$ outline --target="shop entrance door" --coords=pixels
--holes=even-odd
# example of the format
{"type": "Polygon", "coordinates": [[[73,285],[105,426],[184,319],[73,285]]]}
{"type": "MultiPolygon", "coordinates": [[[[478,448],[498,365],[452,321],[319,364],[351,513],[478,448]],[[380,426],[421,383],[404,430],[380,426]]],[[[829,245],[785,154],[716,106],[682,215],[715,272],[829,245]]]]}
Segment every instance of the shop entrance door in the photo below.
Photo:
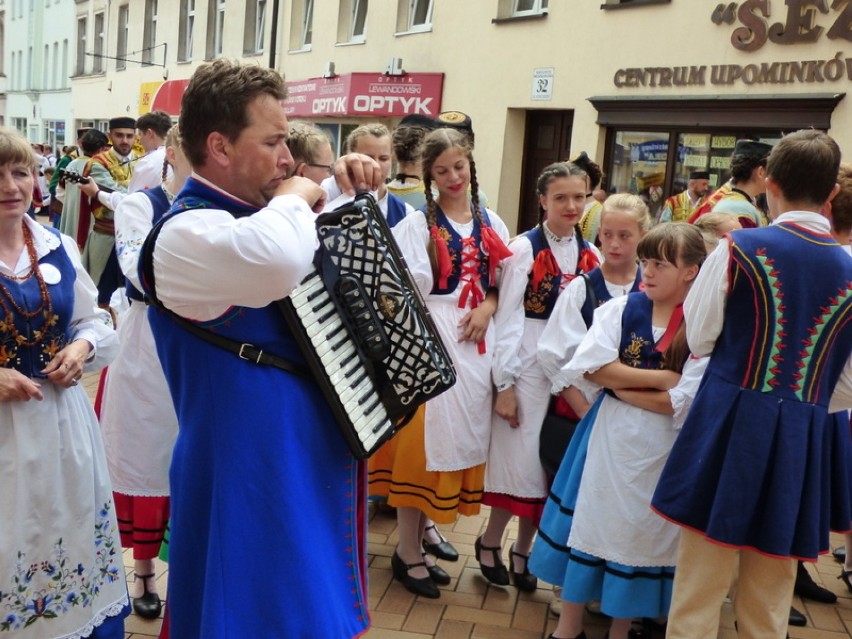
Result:
{"type": "Polygon", "coordinates": [[[526,113],[524,152],[519,207],[518,233],[528,230],[537,224],[539,215],[538,198],[536,194],[536,180],[546,166],[554,162],[568,160],[573,122],[573,110],[531,110],[526,113]]]}

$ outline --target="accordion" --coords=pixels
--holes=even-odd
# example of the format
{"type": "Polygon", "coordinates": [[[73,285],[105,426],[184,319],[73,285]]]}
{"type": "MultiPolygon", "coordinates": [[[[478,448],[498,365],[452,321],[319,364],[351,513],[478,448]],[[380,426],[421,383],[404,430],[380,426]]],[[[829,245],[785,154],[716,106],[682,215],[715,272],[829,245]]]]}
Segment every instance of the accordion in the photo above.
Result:
{"type": "Polygon", "coordinates": [[[281,305],[284,315],[354,455],[362,460],[373,453],[412,417],[418,406],[451,387],[456,381],[455,369],[381,212],[371,194],[360,194],[352,202],[333,211],[317,215],[316,223],[319,245],[314,258],[312,271],[281,305]]]}

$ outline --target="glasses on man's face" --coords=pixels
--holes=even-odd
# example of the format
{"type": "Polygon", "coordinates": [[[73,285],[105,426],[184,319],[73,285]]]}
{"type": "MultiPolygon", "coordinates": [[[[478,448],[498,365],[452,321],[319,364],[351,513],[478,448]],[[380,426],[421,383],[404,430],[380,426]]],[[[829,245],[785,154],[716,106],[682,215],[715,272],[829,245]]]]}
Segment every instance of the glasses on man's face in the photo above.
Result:
{"type": "Polygon", "coordinates": [[[329,176],[333,174],[333,164],[306,163],[309,167],[320,168],[325,169],[329,176]]]}

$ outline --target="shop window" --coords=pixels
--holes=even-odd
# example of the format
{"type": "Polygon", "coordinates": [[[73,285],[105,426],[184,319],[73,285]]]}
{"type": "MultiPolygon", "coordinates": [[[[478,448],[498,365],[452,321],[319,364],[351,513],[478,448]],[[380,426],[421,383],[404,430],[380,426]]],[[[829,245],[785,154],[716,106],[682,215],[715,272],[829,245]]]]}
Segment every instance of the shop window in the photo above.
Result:
{"type": "Polygon", "coordinates": [[[611,158],[611,168],[607,182],[610,193],[627,192],[639,195],[647,204],[653,217],[656,218],[663,201],[670,133],[662,132],[618,131],[614,136],[611,158]]]}

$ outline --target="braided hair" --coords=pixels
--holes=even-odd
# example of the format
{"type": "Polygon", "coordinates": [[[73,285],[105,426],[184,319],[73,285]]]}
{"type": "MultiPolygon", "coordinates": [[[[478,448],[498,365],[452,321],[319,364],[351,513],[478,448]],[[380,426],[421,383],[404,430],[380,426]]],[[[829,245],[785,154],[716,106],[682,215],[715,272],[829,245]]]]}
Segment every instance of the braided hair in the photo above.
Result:
{"type": "MultiPolygon", "coordinates": [[[[165,137],[164,144],[165,148],[174,147],[181,148],[181,137],[179,125],[175,123],[168,131],[165,137]]],[[[161,178],[164,183],[167,180],[169,164],[167,157],[163,160],[162,176],[161,178]]]]}

